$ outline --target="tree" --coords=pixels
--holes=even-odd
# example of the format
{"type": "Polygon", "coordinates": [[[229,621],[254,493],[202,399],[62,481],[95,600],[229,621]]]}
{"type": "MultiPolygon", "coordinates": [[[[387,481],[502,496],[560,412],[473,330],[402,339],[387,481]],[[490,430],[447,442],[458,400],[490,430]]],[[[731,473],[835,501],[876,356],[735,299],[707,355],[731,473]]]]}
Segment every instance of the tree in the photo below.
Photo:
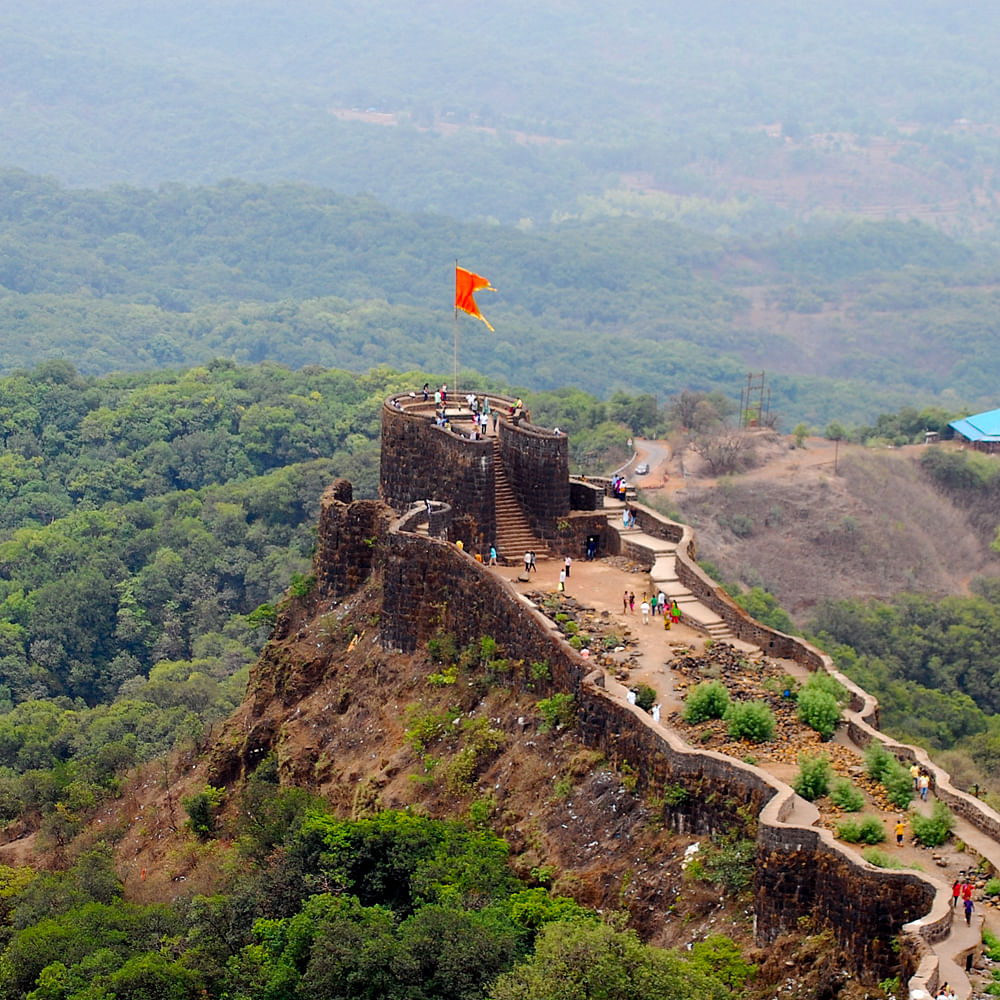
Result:
{"type": "Polygon", "coordinates": [[[717,433],[701,436],[690,443],[691,449],[702,458],[713,476],[727,475],[743,471],[754,466],[756,459],[753,438],[743,430],[727,429],[717,433]]]}
{"type": "Polygon", "coordinates": [[[730,995],[727,987],[688,961],[668,951],[643,945],[634,931],[617,929],[609,925],[578,921],[557,921],[544,926],[537,936],[534,954],[509,972],[501,975],[490,992],[492,1000],[647,1000],[722,1000],[730,995]]]}

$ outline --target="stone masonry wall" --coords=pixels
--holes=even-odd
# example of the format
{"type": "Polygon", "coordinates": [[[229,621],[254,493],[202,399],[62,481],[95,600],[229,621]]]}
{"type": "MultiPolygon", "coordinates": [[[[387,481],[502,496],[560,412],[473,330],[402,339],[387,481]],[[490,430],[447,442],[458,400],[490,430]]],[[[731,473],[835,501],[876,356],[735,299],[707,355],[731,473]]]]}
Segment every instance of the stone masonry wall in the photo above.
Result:
{"type": "MultiPolygon", "coordinates": [[[[829,833],[786,823],[792,790],[754,767],[716,753],[691,748],[670,732],[652,724],[650,716],[604,690],[604,675],[565,642],[553,623],[502,579],[447,542],[400,530],[401,524],[415,525],[420,516],[394,521],[374,536],[365,535],[371,525],[381,525],[389,512],[379,504],[347,505],[331,497],[323,507],[317,570],[324,586],[343,587],[347,577],[340,565],[372,548],[364,539],[375,536],[377,553],[369,553],[368,564],[383,569],[382,642],[389,648],[409,652],[440,630],[453,633],[462,645],[490,633],[509,656],[549,663],[552,691],[573,692],[577,702],[579,731],[586,744],[602,750],[613,764],[630,766],[641,790],[660,795],[667,785],[687,791],[681,802],[667,809],[666,820],[673,829],[700,835],[736,830],[757,838],[758,864],[754,889],[757,937],[764,944],[807,917],[813,927],[829,926],[851,956],[855,971],[877,979],[887,975],[896,958],[891,939],[901,934],[908,973],[926,951],[917,931],[929,940],[946,932],[950,915],[946,889],[916,875],[873,869],[835,843],[829,833]],[[916,917],[920,927],[903,928],[916,917]],[[346,548],[342,553],[331,547],[335,542],[346,548]],[[318,565],[330,561],[332,571],[318,565]]],[[[522,672],[511,675],[514,684],[526,675],[522,672]]]]}
{"type": "Polygon", "coordinates": [[[568,454],[568,440],[565,435],[555,436],[549,431],[534,428],[523,423],[517,427],[505,422],[499,428],[500,454],[507,477],[513,491],[538,537],[553,538],[557,521],[570,512],[570,496],[568,454]]]}
{"type": "MultiPolygon", "coordinates": [[[[463,644],[490,633],[511,656],[550,664],[551,690],[572,692],[576,696],[580,736],[619,766],[629,764],[642,790],[660,795],[666,785],[680,786],[689,794],[667,811],[666,821],[674,829],[701,835],[739,829],[757,839],[757,866],[754,889],[757,938],[764,944],[808,918],[812,926],[831,926],[859,972],[880,979],[897,960],[891,943],[898,934],[907,976],[920,966],[919,980],[930,984],[936,975],[936,960],[927,945],[947,934],[951,918],[947,888],[925,876],[874,869],[836,843],[828,832],[789,823],[794,796],[790,788],[750,765],[710,752],[691,748],[670,732],[652,724],[649,715],[606,692],[604,675],[565,642],[553,624],[503,580],[451,544],[399,529],[422,521],[418,512],[398,521],[384,505],[375,502],[345,503],[342,486],[324,494],[316,568],[320,586],[337,596],[360,584],[370,569],[383,571],[383,643],[390,648],[410,651],[440,630],[452,632],[463,644]]],[[[848,717],[854,738],[881,739],[895,751],[913,753],[937,777],[939,794],[974,822],[988,826],[990,810],[949,786],[947,775],[932,766],[923,752],[888,742],[871,724],[877,721],[877,702],[834,669],[828,658],[800,640],[766,628],[743,615],[693,562],[691,530],[683,527],[677,567],[685,583],[743,635],[779,656],[789,656],[815,669],[827,669],[849,687],[853,701],[848,717]]],[[[582,529],[594,515],[571,518],[582,529]]]]}
{"type": "Polygon", "coordinates": [[[496,536],[494,454],[491,440],[472,441],[436,426],[429,417],[410,414],[386,404],[382,409],[382,434],[380,480],[382,499],[400,514],[415,502],[427,499],[445,501],[451,505],[454,521],[471,525],[472,535],[466,534],[464,543],[482,547],[496,536]]]}

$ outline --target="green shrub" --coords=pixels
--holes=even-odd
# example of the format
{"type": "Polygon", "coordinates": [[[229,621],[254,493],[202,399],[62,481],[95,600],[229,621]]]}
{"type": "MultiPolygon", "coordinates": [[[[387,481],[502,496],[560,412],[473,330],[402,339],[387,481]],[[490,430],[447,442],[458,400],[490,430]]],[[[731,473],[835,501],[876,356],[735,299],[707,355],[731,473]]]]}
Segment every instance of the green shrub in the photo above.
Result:
{"type": "Polygon", "coordinates": [[[813,756],[801,753],[798,758],[800,770],[793,782],[793,788],[798,794],[810,802],[827,794],[833,774],[829,758],[825,755],[819,755],[813,756]]]}
{"type": "Polygon", "coordinates": [[[652,709],[652,707],[656,700],[656,690],[647,684],[640,684],[637,689],[636,694],[636,702],[637,706],[648,712],[652,709]]]}
{"type": "Polygon", "coordinates": [[[935,847],[945,842],[951,835],[954,830],[956,822],[955,816],[947,805],[939,800],[934,802],[929,817],[914,813],[911,819],[911,825],[915,835],[922,845],[928,847],[935,847]]]}
{"type": "Polygon", "coordinates": [[[863,808],[865,800],[863,794],[846,778],[840,778],[833,783],[830,793],[831,800],[841,809],[847,812],[858,812],[863,808]]]}
{"type": "Polygon", "coordinates": [[[564,693],[556,693],[550,698],[538,701],[538,707],[542,714],[543,720],[541,728],[545,731],[565,726],[571,726],[575,723],[576,711],[574,696],[564,693]]]}
{"type": "Polygon", "coordinates": [[[188,814],[187,826],[201,839],[207,839],[216,829],[217,815],[222,806],[225,796],[225,789],[216,787],[206,784],[201,792],[196,792],[189,796],[182,798],[182,805],[188,814]]]}
{"type": "Polygon", "coordinates": [[[991,932],[985,927],[982,928],[982,939],[984,947],[984,952],[989,959],[995,962],[1000,961],[1000,940],[991,932]]]}
{"type": "Polygon", "coordinates": [[[855,843],[877,844],[883,842],[886,838],[885,830],[880,819],[874,816],[863,816],[863,817],[843,819],[837,826],[837,836],[846,842],[855,843]]]}
{"type": "Polygon", "coordinates": [[[743,891],[750,886],[754,872],[756,845],[754,840],[745,839],[727,842],[705,852],[703,861],[705,876],[713,882],[721,883],[727,890],[734,893],[743,891]]]}
{"type": "Polygon", "coordinates": [[[428,640],[427,645],[428,654],[433,662],[451,664],[456,662],[458,653],[457,643],[454,635],[447,633],[441,633],[428,640]]]}
{"type": "Polygon", "coordinates": [[[984,895],[991,897],[1000,895],[1000,879],[996,878],[991,878],[986,883],[983,889],[984,895]]]}
{"type": "Polygon", "coordinates": [[[692,725],[710,719],[723,718],[730,705],[730,700],[728,692],[723,684],[717,681],[701,682],[694,688],[687,697],[683,713],[684,720],[692,725]]]}
{"type": "Polygon", "coordinates": [[[835,696],[821,686],[807,685],[799,691],[797,699],[797,713],[799,720],[817,732],[824,741],[829,740],[833,735],[840,717],[840,706],[835,696]]]}
{"type": "Polygon", "coordinates": [[[551,671],[550,666],[547,660],[541,661],[533,661],[530,665],[529,670],[532,681],[545,681],[551,679],[551,671]]]}
{"type": "Polygon", "coordinates": [[[835,698],[839,705],[844,705],[849,701],[848,691],[841,683],[824,670],[818,670],[811,673],[803,686],[802,690],[819,690],[827,692],[835,698]]]}
{"type": "Polygon", "coordinates": [[[774,714],[768,705],[762,702],[738,702],[730,705],[724,716],[730,737],[758,743],[770,740],[774,733],[776,725],[774,714]]]}
{"type": "Polygon", "coordinates": [[[888,770],[884,773],[881,780],[890,802],[898,808],[906,809],[913,797],[913,780],[909,770],[893,758],[888,770]]]}
{"type": "Polygon", "coordinates": [[[862,851],[862,857],[871,864],[879,868],[892,869],[900,869],[906,867],[904,864],[883,850],[873,847],[862,851]]]}
{"type": "Polygon", "coordinates": [[[873,740],[866,749],[864,753],[866,771],[869,777],[881,783],[884,776],[895,761],[893,757],[885,747],[878,740],[873,740]]]}

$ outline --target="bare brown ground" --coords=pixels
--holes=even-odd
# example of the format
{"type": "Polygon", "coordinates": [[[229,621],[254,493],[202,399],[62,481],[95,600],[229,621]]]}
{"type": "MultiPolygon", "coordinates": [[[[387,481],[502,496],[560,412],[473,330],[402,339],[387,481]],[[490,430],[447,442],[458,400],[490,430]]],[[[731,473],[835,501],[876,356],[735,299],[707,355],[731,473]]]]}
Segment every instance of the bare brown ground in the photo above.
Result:
{"type": "Polygon", "coordinates": [[[706,474],[690,451],[675,455],[651,468],[650,476],[638,482],[642,499],[662,509],[673,509],[696,529],[699,558],[716,564],[725,576],[747,588],[758,585],[775,594],[783,608],[803,622],[821,600],[855,597],[889,598],[906,590],[940,596],[966,593],[972,577],[1000,574],[1000,559],[970,521],[969,514],[940,492],[920,472],[918,460],[924,445],[878,451],[810,437],[797,449],[790,437],[762,434],[758,447],[760,464],[751,471],[719,481],[706,474]]]}

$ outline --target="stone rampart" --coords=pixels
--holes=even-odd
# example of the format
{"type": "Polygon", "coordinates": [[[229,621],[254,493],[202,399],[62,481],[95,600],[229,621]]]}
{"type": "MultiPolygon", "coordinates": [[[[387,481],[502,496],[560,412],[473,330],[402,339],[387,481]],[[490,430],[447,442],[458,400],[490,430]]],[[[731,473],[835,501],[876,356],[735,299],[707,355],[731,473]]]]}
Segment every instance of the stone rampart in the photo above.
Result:
{"type": "Polygon", "coordinates": [[[556,523],[570,512],[570,488],[568,460],[568,438],[564,435],[555,436],[552,432],[521,423],[517,426],[504,421],[499,428],[500,457],[510,485],[537,536],[546,539],[555,537],[556,523]]]}
{"type": "Polygon", "coordinates": [[[574,511],[597,511],[603,509],[604,505],[605,493],[604,487],[586,480],[574,478],[569,481],[570,491],[570,508],[574,511]]]}
{"type": "Polygon", "coordinates": [[[398,512],[406,511],[413,503],[427,499],[445,501],[453,508],[453,521],[462,523],[471,533],[464,538],[466,544],[478,544],[481,550],[496,535],[494,454],[492,440],[469,440],[452,431],[434,425],[432,406],[428,412],[396,408],[391,399],[382,407],[382,437],[380,479],[382,499],[398,512]]]}
{"type": "MultiPolygon", "coordinates": [[[[713,752],[692,748],[670,731],[653,723],[649,715],[606,690],[604,674],[569,646],[553,623],[506,581],[451,544],[410,531],[427,516],[416,509],[398,520],[382,504],[347,505],[331,496],[323,504],[316,575],[322,587],[344,588],[348,578],[343,566],[369,549],[365,564],[383,570],[382,643],[388,648],[409,652],[440,631],[451,632],[464,645],[490,633],[505,650],[528,663],[544,661],[550,666],[549,691],[571,691],[576,698],[580,736],[624,770],[626,763],[643,791],[662,796],[669,785],[671,793],[664,818],[673,829],[702,836],[739,830],[757,840],[757,862],[754,890],[757,938],[763,944],[807,921],[812,928],[830,927],[851,958],[854,971],[877,980],[889,974],[897,960],[892,941],[899,935],[907,976],[923,961],[928,983],[937,972],[927,945],[947,933],[951,918],[950,893],[945,886],[925,876],[876,869],[837,843],[829,832],[792,823],[793,790],[756,767],[713,752]]],[[[511,683],[518,687],[529,675],[522,669],[511,673],[511,683]]],[[[774,634],[782,649],[799,640],[774,634]]]]}

